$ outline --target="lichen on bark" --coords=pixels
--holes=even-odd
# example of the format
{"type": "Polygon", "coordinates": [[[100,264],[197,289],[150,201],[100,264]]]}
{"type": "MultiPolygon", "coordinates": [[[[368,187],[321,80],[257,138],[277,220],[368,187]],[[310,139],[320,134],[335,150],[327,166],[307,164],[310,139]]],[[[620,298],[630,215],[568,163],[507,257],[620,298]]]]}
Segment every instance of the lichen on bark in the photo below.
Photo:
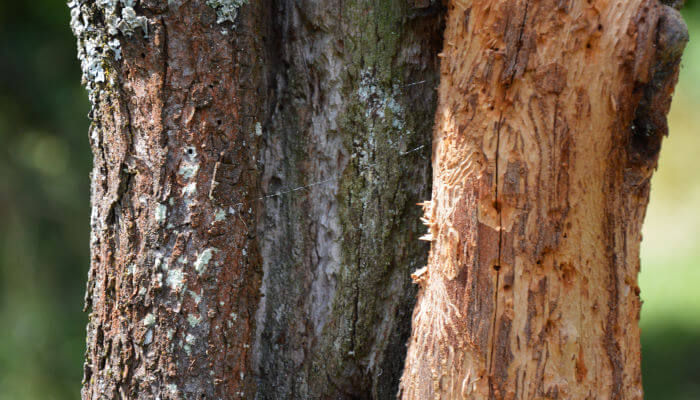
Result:
{"type": "Polygon", "coordinates": [[[81,56],[86,55],[85,80],[93,105],[90,135],[93,150],[91,266],[85,304],[89,314],[83,399],[112,398],[388,398],[394,396],[404,354],[414,291],[408,274],[423,263],[425,248],[416,245],[419,201],[429,194],[429,141],[437,80],[437,52],[441,38],[441,8],[425,1],[291,1],[73,0],[71,6],[81,56]]]}
{"type": "Polygon", "coordinates": [[[259,229],[264,245],[264,300],[258,311],[261,387],[264,398],[393,398],[401,368],[414,292],[408,274],[423,263],[425,248],[407,243],[417,243],[419,209],[415,204],[429,192],[429,138],[435,103],[434,88],[437,82],[437,51],[441,36],[441,9],[436,6],[418,6],[400,1],[305,1],[297,3],[283,2],[279,12],[281,64],[290,65],[275,76],[281,87],[267,134],[263,188],[269,195],[296,187],[305,189],[286,196],[275,196],[265,201],[266,216],[259,229]]]}
{"type": "Polygon", "coordinates": [[[216,12],[200,0],[180,4],[151,1],[97,1],[75,0],[70,3],[81,58],[84,54],[84,77],[93,105],[90,135],[93,154],[91,263],[85,304],[89,312],[83,399],[122,398],[142,399],[229,398],[253,397],[256,385],[249,365],[254,327],[253,315],[259,298],[260,260],[254,231],[259,193],[255,152],[260,140],[253,135],[255,121],[264,119],[264,96],[257,93],[264,70],[253,67],[262,53],[263,4],[240,8],[238,35],[226,35],[216,23],[216,12]],[[219,209],[231,210],[231,218],[215,218],[219,209]],[[117,39],[120,46],[108,47],[117,39]]]}
{"type": "Polygon", "coordinates": [[[234,23],[238,14],[238,10],[242,5],[247,4],[250,0],[207,0],[207,5],[215,9],[217,14],[217,23],[221,24],[227,21],[234,23]]]}

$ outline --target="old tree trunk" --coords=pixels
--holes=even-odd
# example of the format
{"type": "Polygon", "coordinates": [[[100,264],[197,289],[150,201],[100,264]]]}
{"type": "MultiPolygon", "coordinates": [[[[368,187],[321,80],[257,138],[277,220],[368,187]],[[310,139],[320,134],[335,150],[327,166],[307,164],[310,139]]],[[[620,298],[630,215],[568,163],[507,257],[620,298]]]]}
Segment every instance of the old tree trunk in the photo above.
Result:
{"type": "Polygon", "coordinates": [[[281,0],[73,0],[69,4],[85,81],[93,104],[90,138],[93,151],[91,265],[85,306],[90,310],[83,399],[388,398],[395,396],[403,364],[416,290],[409,273],[424,264],[428,249],[419,244],[420,210],[415,204],[430,194],[430,145],[442,34],[442,8],[424,1],[386,0],[301,1],[281,0]]]}
{"type": "Polygon", "coordinates": [[[642,399],[638,322],[640,306],[638,285],[640,230],[648,199],[649,179],[655,167],[662,138],[667,132],[666,118],[687,32],[677,10],[653,0],[604,1],[454,0],[448,10],[433,147],[433,190],[431,202],[425,202],[427,237],[432,243],[428,266],[413,275],[421,285],[401,388],[403,399],[642,399]]]}
{"type": "Polygon", "coordinates": [[[69,5],[85,82],[92,102],[90,137],[93,152],[91,265],[85,303],[89,313],[83,399],[394,398],[403,368],[402,395],[407,398],[640,398],[637,285],[639,230],[647,199],[649,176],[655,165],[685,32],[676,10],[650,1],[611,2],[563,1],[454,1],[448,6],[437,117],[438,52],[443,46],[443,7],[429,0],[71,0],[69,5]],[[433,195],[425,205],[432,250],[425,270],[427,248],[418,244],[420,212],[414,204],[430,196],[430,150],[433,121],[433,195]],[[415,292],[409,274],[422,283],[404,370],[415,292]]]}

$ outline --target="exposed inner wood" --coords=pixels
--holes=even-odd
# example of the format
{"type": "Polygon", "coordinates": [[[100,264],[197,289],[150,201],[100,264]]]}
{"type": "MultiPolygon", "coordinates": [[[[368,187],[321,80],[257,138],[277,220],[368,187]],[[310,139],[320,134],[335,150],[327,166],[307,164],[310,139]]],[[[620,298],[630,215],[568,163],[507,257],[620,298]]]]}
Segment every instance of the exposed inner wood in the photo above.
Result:
{"type": "Polygon", "coordinates": [[[640,230],[648,200],[649,179],[655,167],[662,138],[667,133],[666,118],[687,32],[678,11],[654,0],[608,1],[549,0],[487,1],[454,0],[449,6],[442,59],[438,106],[433,141],[433,198],[423,203],[428,234],[423,238],[432,242],[427,268],[413,276],[421,285],[400,393],[403,399],[642,399],[638,320],[641,303],[638,284],[640,230]]]}

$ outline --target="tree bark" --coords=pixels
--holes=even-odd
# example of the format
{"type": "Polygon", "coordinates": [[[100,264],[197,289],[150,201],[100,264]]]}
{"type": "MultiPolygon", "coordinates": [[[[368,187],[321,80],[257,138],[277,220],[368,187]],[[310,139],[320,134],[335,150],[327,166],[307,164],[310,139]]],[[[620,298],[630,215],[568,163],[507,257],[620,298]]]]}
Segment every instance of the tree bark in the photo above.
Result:
{"type": "Polygon", "coordinates": [[[90,135],[93,152],[91,265],[85,305],[91,310],[88,328],[83,398],[176,399],[253,397],[256,385],[250,368],[255,330],[254,314],[260,297],[261,259],[255,236],[260,191],[258,165],[254,156],[262,140],[256,133],[256,126],[265,119],[265,92],[260,93],[265,71],[256,64],[263,53],[264,11],[261,1],[240,9],[235,29],[217,25],[217,12],[200,1],[170,2],[143,1],[136,10],[126,3],[75,1],[71,3],[85,79],[93,105],[90,135]]]}
{"type": "Polygon", "coordinates": [[[286,398],[389,398],[395,395],[405,354],[415,291],[408,274],[424,261],[427,248],[415,245],[419,212],[414,204],[428,195],[430,188],[429,138],[436,101],[437,53],[441,44],[441,8],[427,1],[168,0],[72,0],[69,5],[85,82],[93,105],[90,134],[93,153],[91,262],[86,300],[89,317],[83,398],[175,399],[286,398]]]}
{"type": "Polygon", "coordinates": [[[270,121],[264,130],[265,146],[262,153],[264,210],[258,229],[263,257],[263,298],[258,313],[256,357],[263,397],[274,399],[293,398],[394,398],[404,360],[415,293],[409,274],[426,259],[427,247],[417,246],[420,210],[415,204],[430,193],[429,147],[436,97],[438,53],[442,41],[441,8],[425,2],[407,2],[403,0],[334,0],[330,1],[281,1],[275,11],[277,27],[273,79],[277,88],[270,121]]]}
{"type": "Polygon", "coordinates": [[[413,319],[413,328],[401,386],[402,399],[642,399],[638,321],[640,304],[638,284],[640,230],[648,199],[650,177],[656,165],[661,140],[667,133],[666,116],[688,32],[677,10],[653,0],[609,1],[486,1],[452,0],[448,10],[433,148],[433,199],[425,203],[425,221],[430,230],[424,238],[432,242],[428,266],[413,275],[421,286],[413,319]]]}

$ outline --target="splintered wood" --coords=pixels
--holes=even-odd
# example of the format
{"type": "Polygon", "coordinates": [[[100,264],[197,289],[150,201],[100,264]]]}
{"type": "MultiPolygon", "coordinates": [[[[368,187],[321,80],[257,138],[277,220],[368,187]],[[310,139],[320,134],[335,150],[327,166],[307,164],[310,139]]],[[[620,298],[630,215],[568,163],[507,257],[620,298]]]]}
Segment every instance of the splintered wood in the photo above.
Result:
{"type": "Polygon", "coordinates": [[[687,32],[678,11],[655,0],[605,1],[552,0],[548,1],[452,1],[449,6],[441,69],[441,80],[433,143],[433,200],[423,203],[428,233],[422,238],[432,243],[427,267],[412,276],[421,285],[400,392],[402,399],[642,399],[638,324],[640,304],[638,284],[640,230],[648,200],[649,179],[655,167],[662,137],[667,133],[666,118],[687,32]]]}

